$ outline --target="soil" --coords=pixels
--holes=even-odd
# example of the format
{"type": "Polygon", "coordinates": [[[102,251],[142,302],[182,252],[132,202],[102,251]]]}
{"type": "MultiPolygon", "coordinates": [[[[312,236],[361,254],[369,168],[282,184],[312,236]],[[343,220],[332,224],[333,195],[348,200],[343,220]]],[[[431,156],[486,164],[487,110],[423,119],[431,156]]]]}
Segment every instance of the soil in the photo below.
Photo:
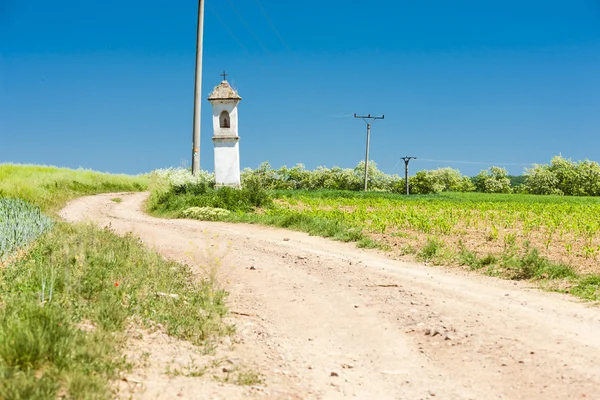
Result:
{"type": "Polygon", "coordinates": [[[187,263],[201,276],[215,269],[229,292],[230,322],[236,325],[236,333],[218,346],[212,354],[205,355],[196,347],[165,335],[159,327],[153,330],[133,329],[130,333],[128,355],[137,365],[118,385],[121,398],[158,399],[348,399],[553,399],[600,398],[600,308],[562,294],[542,292],[523,283],[505,281],[461,271],[392,260],[381,251],[357,249],[354,244],[336,242],[302,233],[261,226],[153,218],[142,212],[147,193],[109,194],[76,199],[60,212],[65,221],[91,221],[124,234],[131,231],[168,258],[187,263]],[[120,196],[122,203],[110,201],[120,196]],[[199,365],[204,373],[195,374],[199,365]]]}

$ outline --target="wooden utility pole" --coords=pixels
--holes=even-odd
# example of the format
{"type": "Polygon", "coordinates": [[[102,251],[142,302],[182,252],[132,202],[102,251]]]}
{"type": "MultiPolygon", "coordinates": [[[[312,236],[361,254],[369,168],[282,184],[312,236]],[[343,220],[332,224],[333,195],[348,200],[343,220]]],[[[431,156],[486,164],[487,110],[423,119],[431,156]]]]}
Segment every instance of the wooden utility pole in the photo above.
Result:
{"type": "Polygon", "coordinates": [[[409,171],[408,166],[411,159],[417,159],[417,157],[411,157],[407,156],[400,159],[404,160],[405,166],[405,182],[406,194],[409,195],[409,186],[408,173],[409,171]]]}
{"type": "Polygon", "coordinates": [[[197,175],[200,170],[200,149],[201,109],[202,68],[203,31],[204,17],[204,0],[199,0],[198,5],[197,41],[196,46],[196,58],[195,77],[194,100],[193,133],[192,175],[197,175]]]}
{"type": "Polygon", "coordinates": [[[369,155],[370,139],[370,135],[371,125],[374,120],[380,119],[384,119],[384,115],[380,116],[372,116],[369,114],[366,116],[358,116],[355,112],[353,117],[363,119],[367,125],[367,129],[366,152],[365,161],[364,184],[364,191],[367,191],[368,187],[368,169],[369,155]]]}

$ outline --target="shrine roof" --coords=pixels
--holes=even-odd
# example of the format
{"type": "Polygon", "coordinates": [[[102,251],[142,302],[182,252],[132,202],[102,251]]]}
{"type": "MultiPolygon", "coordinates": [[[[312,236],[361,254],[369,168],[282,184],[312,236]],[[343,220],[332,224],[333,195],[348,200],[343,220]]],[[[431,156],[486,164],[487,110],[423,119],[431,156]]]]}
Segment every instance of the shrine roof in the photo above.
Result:
{"type": "Polygon", "coordinates": [[[223,80],[219,85],[214,88],[213,92],[209,95],[208,100],[241,100],[241,98],[237,92],[232,88],[226,80],[223,80]]]}

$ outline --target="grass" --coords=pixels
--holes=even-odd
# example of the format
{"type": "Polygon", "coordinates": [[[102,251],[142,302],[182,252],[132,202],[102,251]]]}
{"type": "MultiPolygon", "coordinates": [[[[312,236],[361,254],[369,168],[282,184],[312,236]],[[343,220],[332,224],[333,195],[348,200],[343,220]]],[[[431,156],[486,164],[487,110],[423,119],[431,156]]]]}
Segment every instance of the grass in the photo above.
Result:
{"type": "Polygon", "coordinates": [[[593,274],[581,278],[574,287],[571,288],[570,292],[574,295],[588,300],[595,301],[600,301],[600,275],[593,274]]]}
{"type": "Polygon", "coordinates": [[[182,212],[193,207],[204,207],[225,209],[234,212],[238,211],[245,212],[251,211],[258,207],[268,207],[272,205],[272,201],[269,195],[264,191],[257,187],[247,188],[238,190],[226,187],[221,189],[214,189],[205,184],[186,184],[161,193],[153,193],[149,201],[150,206],[152,210],[166,216],[181,216],[182,212]]]}
{"type": "Polygon", "coordinates": [[[113,192],[129,192],[146,190],[148,186],[148,178],[144,176],[114,175],[81,169],[77,170],[47,166],[7,164],[0,164],[0,197],[17,198],[24,200],[41,208],[44,212],[53,213],[57,211],[65,205],[67,201],[80,196],[113,192]]]}
{"type": "Polygon", "coordinates": [[[417,259],[422,261],[431,262],[435,265],[446,265],[451,264],[454,258],[454,255],[451,250],[446,247],[445,243],[436,237],[433,237],[428,239],[427,243],[425,245],[417,255],[417,259]]]}
{"type": "MultiPolygon", "coordinates": [[[[149,250],[134,236],[121,237],[106,229],[55,222],[52,229],[38,237],[27,249],[22,247],[43,232],[35,232],[17,243],[20,256],[7,259],[0,271],[0,399],[108,399],[114,397],[110,383],[130,366],[122,354],[122,348],[126,344],[125,329],[129,324],[142,324],[148,327],[160,326],[170,335],[189,341],[210,351],[215,338],[232,332],[220,319],[226,312],[224,291],[218,289],[215,280],[199,281],[186,266],[164,260],[155,252],[149,250]]],[[[48,220],[39,210],[53,215],[70,200],[79,196],[107,192],[127,192],[147,189],[147,178],[143,176],[110,175],[92,171],[25,165],[1,164],[0,169],[0,201],[10,205],[8,218],[0,218],[0,232],[22,232],[16,226],[23,223],[22,213],[17,216],[15,209],[23,210],[34,219],[48,220]]]]}
{"type": "Polygon", "coordinates": [[[109,382],[128,365],[119,352],[125,340],[123,332],[130,320],[138,320],[147,326],[161,324],[168,334],[208,348],[217,336],[229,333],[229,328],[222,323],[221,318],[226,312],[225,302],[226,293],[205,282],[198,282],[186,266],[163,260],[159,254],[149,250],[134,236],[121,237],[106,229],[101,230],[88,225],[71,225],[59,222],[54,229],[35,243],[27,255],[0,272],[0,398],[49,399],[64,395],[70,398],[112,398],[109,382]],[[159,293],[177,294],[177,298],[156,295],[159,293]],[[81,326],[92,326],[91,331],[81,326]]]}
{"type": "Polygon", "coordinates": [[[162,193],[152,195],[147,205],[147,210],[156,216],[178,218],[189,217],[192,213],[187,212],[194,207],[221,209],[232,211],[228,215],[217,218],[201,218],[207,220],[218,220],[232,222],[267,225],[301,231],[317,236],[325,237],[346,242],[357,242],[359,247],[366,248],[376,248],[381,246],[363,234],[360,228],[338,221],[308,215],[290,210],[283,211],[275,206],[269,194],[257,187],[239,190],[229,188],[213,189],[203,184],[198,185],[188,184],[162,193]],[[253,212],[258,209],[265,210],[260,213],[253,212]]]}

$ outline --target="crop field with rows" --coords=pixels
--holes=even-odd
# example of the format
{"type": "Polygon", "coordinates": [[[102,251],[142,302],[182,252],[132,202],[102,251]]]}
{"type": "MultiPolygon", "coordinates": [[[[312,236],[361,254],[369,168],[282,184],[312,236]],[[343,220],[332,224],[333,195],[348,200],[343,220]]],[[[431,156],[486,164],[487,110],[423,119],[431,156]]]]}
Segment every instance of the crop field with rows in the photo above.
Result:
{"type": "Polygon", "coordinates": [[[535,248],[543,255],[554,261],[571,265],[581,272],[599,272],[598,259],[600,252],[600,199],[577,197],[517,195],[494,195],[474,193],[451,193],[432,196],[406,196],[390,194],[331,191],[277,191],[275,195],[276,207],[265,212],[269,214],[298,214],[335,221],[350,227],[361,229],[370,237],[387,245],[401,253],[410,253],[412,249],[419,249],[432,237],[438,238],[446,245],[456,250],[467,249],[480,255],[499,254],[509,249],[535,248]]]}
{"type": "Polygon", "coordinates": [[[5,259],[22,246],[26,245],[51,228],[53,224],[52,220],[48,217],[42,214],[39,208],[31,205],[23,200],[0,198],[0,262],[5,259]]]}

